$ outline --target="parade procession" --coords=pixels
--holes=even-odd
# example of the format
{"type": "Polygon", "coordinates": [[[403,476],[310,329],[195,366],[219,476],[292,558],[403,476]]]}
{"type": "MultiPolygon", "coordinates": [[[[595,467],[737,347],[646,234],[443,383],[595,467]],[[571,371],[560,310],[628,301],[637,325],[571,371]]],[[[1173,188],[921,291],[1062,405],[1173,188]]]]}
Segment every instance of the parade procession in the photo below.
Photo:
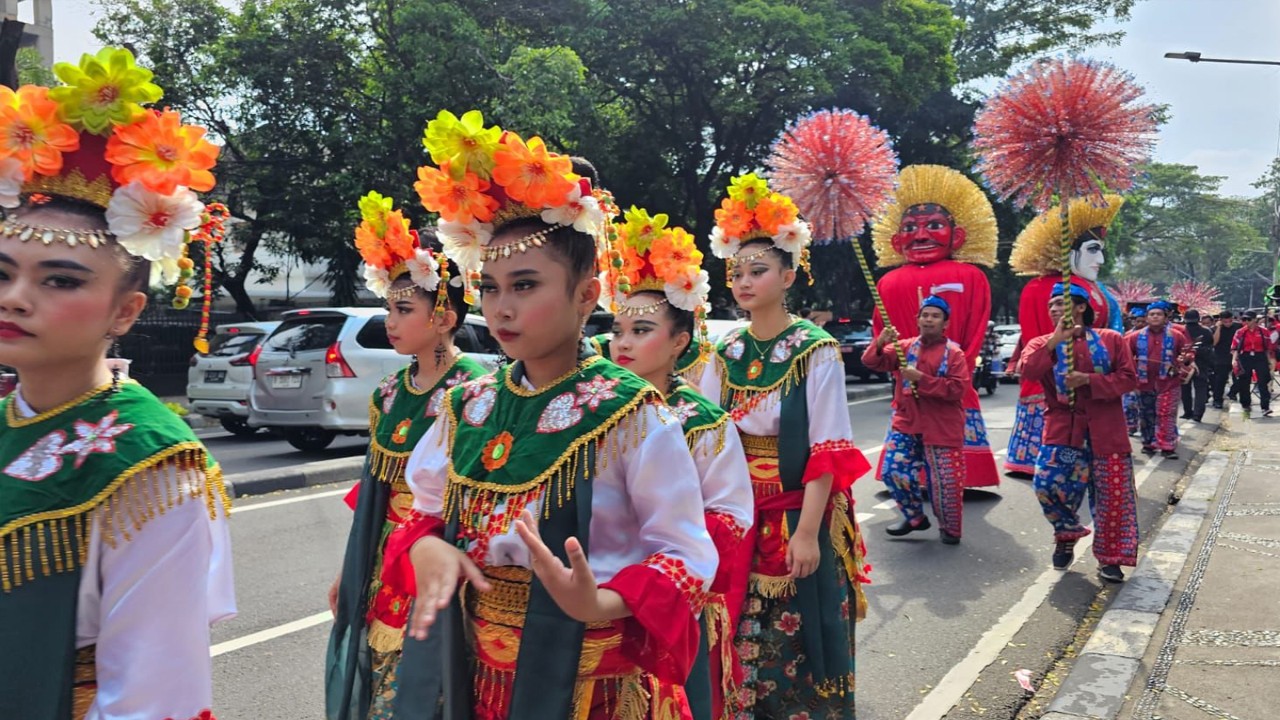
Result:
{"type": "MultiPolygon", "coordinates": [[[[53,44],[51,4],[6,2],[0,49],[0,720],[1055,720],[1274,719],[1279,683],[1280,436],[1267,432],[1280,343],[1280,151],[1246,196],[1172,154],[1185,102],[1126,59],[1123,27],[1168,29],[1150,1],[1037,2],[1014,24],[1012,2],[870,2],[553,3],[139,0],[85,3],[76,48],[53,44]]],[[[1188,28],[1215,15],[1190,0],[1170,0],[1188,28]]],[[[1170,60],[1278,65],[1169,52],[1170,60]]]]}

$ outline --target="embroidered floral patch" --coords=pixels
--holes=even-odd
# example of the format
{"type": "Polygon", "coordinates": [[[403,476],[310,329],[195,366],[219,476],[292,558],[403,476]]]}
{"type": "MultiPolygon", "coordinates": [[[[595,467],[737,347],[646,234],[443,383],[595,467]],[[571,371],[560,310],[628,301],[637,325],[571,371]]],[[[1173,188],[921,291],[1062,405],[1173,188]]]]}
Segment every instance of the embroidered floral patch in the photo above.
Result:
{"type": "Polygon", "coordinates": [[[383,413],[389,413],[397,396],[399,387],[399,374],[395,373],[384,378],[379,386],[379,390],[382,400],[381,404],[383,413]]]}
{"type": "Polygon", "coordinates": [[[482,463],[487,470],[492,472],[504,466],[510,457],[510,452],[514,442],[514,437],[508,432],[504,431],[492,439],[484,448],[482,459],[482,463]]]}
{"type": "Polygon", "coordinates": [[[578,393],[576,403],[580,407],[585,406],[594,411],[598,410],[600,403],[604,401],[617,398],[617,394],[613,391],[621,381],[617,379],[608,379],[598,375],[589,380],[577,383],[576,388],[578,393]]]}
{"type": "Polygon", "coordinates": [[[78,438],[64,446],[62,452],[68,455],[75,454],[77,458],[74,467],[79,469],[91,453],[114,453],[116,448],[114,439],[133,428],[132,424],[116,424],[119,412],[114,410],[95,424],[77,420],[73,425],[78,438]]]}
{"type": "Polygon", "coordinates": [[[757,378],[763,373],[763,365],[759,359],[754,359],[749,364],[747,370],[747,378],[753,380],[757,378]]]}
{"type": "Polygon", "coordinates": [[[698,405],[694,402],[683,400],[679,400],[676,404],[670,407],[671,412],[676,415],[682,425],[697,415],[699,411],[698,405]]]}
{"type": "Polygon", "coordinates": [[[695,613],[701,611],[706,602],[708,594],[703,588],[701,581],[690,573],[685,563],[682,559],[674,557],[661,553],[656,553],[649,556],[642,564],[655,569],[671,580],[695,613]]]}
{"type": "Polygon", "coordinates": [[[725,350],[726,357],[735,360],[741,359],[745,351],[745,345],[740,338],[730,343],[725,350]]]}
{"type": "Polygon", "coordinates": [[[463,416],[466,422],[476,427],[482,426],[492,411],[496,403],[496,389],[492,387],[484,387],[466,402],[463,411],[463,416]]]}
{"type": "Polygon", "coordinates": [[[565,392],[553,399],[542,412],[537,425],[537,432],[546,434],[558,432],[574,426],[583,419],[584,415],[579,405],[579,397],[571,392],[565,392]]]}
{"type": "Polygon", "coordinates": [[[395,428],[392,435],[392,442],[396,444],[404,444],[407,442],[412,422],[408,419],[403,419],[395,428]]]}
{"type": "Polygon", "coordinates": [[[438,388],[429,399],[424,412],[424,417],[437,417],[442,409],[447,388],[438,388]]]}
{"type": "Polygon", "coordinates": [[[62,456],[67,435],[63,430],[57,430],[42,438],[7,466],[4,471],[7,475],[30,482],[39,482],[59,471],[63,465],[62,456]]]}

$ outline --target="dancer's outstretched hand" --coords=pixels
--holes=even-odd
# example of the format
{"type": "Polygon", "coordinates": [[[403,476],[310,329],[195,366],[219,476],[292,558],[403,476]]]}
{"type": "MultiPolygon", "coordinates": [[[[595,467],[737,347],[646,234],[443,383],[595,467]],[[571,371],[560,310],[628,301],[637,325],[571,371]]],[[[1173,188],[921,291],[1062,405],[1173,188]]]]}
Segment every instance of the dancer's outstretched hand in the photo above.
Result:
{"type": "Polygon", "coordinates": [[[409,635],[416,640],[425,640],[438,612],[446,607],[459,587],[459,581],[464,579],[470,582],[481,592],[487,592],[491,587],[481,571],[465,553],[441,539],[433,536],[428,536],[416,542],[410,550],[410,560],[414,570],[417,589],[417,594],[410,620],[409,635]]]}
{"type": "Polygon", "coordinates": [[[630,614],[618,593],[600,589],[579,541],[575,537],[565,541],[565,550],[569,560],[568,567],[549,549],[540,536],[536,519],[530,510],[525,509],[516,521],[516,530],[530,551],[532,569],[557,605],[570,617],[580,622],[597,622],[625,617],[630,614]]]}

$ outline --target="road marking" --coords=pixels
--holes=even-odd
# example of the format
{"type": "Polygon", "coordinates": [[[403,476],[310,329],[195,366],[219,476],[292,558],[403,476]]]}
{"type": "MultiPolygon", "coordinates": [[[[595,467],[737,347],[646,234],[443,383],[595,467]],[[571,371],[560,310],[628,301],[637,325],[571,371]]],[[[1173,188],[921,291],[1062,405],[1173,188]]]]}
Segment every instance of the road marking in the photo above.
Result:
{"type": "Polygon", "coordinates": [[[874,455],[880,453],[884,446],[885,445],[881,444],[864,450],[864,456],[874,455]]]}
{"type": "Polygon", "coordinates": [[[873,510],[881,510],[895,508],[896,506],[896,502],[892,500],[887,500],[877,504],[872,507],[873,510]]]}
{"type": "Polygon", "coordinates": [[[890,399],[889,395],[882,396],[850,401],[846,402],[848,406],[858,405],[873,402],[881,402],[890,399]]]}
{"type": "Polygon", "coordinates": [[[322,612],[287,623],[215,645],[210,648],[210,656],[215,657],[258,644],[289,634],[333,621],[332,613],[326,610],[322,612]]]}
{"type": "Polygon", "coordinates": [[[296,497],[243,505],[233,505],[234,514],[239,514],[250,511],[264,509],[301,502],[348,494],[350,486],[340,490],[327,491],[296,497]]]}
{"type": "MultiPolygon", "coordinates": [[[[1015,604],[984,633],[968,655],[951,669],[904,720],[940,720],[958,705],[977,680],[983,670],[997,660],[1000,653],[1032,616],[1033,612],[1046,601],[1050,592],[1067,573],[1050,568],[1042,573],[1015,604]]],[[[1153,457],[1148,459],[1135,475],[1135,492],[1153,473],[1163,458],[1153,457]]],[[[1093,542],[1094,534],[1077,542],[1075,556],[1077,560],[1088,554],[1093,542]]]]}
{"type": "Polygon", "coordinates": [[[856,521],[860,524],[864,523],[869,520],[875,517],[874,513],[865,513],[856,513],[856,521]]]}

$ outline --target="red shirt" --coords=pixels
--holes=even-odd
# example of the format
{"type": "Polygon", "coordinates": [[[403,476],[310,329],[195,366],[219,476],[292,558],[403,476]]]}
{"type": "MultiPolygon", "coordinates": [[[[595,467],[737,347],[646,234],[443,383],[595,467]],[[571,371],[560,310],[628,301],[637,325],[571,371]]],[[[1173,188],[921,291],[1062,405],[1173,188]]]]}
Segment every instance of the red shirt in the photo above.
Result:
{"type": "Polygon", "coordinates": [[[1048,345],[1050,334],[1031,339],[1022,357],[1024,375],[1032,377],[1044,386],[1047,409],[1042,440],[1044,444],[1082,447],[1087,433],[1092,450],[1098,454],[1127,454],[1131,452],[1123,406],[1122,396],[1136,387],[1136,371],[1129,345],[1120,333],[1107,329],[1098,329],[1099,341],[1108,353],[1110,372],[1096,373],[1087,340],[1082,337],[1074,341],[1075,369],[1091,375],[1089,384],[1076,388],[1074,406],[1069,404],[1067,398],[1058,396],[1054,373],[1057,357],[1056,349],[1048,345]]]}
{"type": "Polygon", "coordinates": [[[1251,330],[1247,325],[1237,331],[1232,341],[1231,348],[1233,352],[1256,353],[1269,353],[1272,348],[1269,331],[1263,330],[1260,326],[1251,330]]]}
{"type": "Polygon", "coordinates": [[[1145,392],[1152,391],[1166,391],[1181,385],[1183,376],[1187,369],[1182,360],[1184,354],[1190,346],[1190,340],[1183,330],[1174,326],[1166,325],[1164,331],[1157,333],[1153,331],[1148,331],[1147,354],[1146,358],[1138,357],[1138,338],[1143,329],[1133,331],[1125,336],[1131,356],[1136,367],[1138,363],[1146,362],[1146,380],[1138,380],[1137,390],[1145,392]],[[1160,374],[1165,333],[1169,334],[1173,339],[1173,349],[1170,368],[1166,368],[1167,376],[1161,379],[1160,374]]]}
{"type": "MultiPolygon", "coordinates": [[[[899,371],[899,357],[893,347],[887,345],[880,351],[874,342],[863,352],[862,360],[864,365],[873,371],[894,373],[894,392],[892,430],[906,434],[920,435],[925,445],[963,448],[964,436],[965,414],[960,400],[971,383],[971,373],[965,354],[957,345],[941,341],[930,344],[921,344],[915,367],[924,374],[916,384],[918,397],[905,389],[899,371]],[[938,376],[945,353],[947,364],[946,375],[938,376]]],[[[916,338],[899,340],[905,357],[916,338]]]]}

